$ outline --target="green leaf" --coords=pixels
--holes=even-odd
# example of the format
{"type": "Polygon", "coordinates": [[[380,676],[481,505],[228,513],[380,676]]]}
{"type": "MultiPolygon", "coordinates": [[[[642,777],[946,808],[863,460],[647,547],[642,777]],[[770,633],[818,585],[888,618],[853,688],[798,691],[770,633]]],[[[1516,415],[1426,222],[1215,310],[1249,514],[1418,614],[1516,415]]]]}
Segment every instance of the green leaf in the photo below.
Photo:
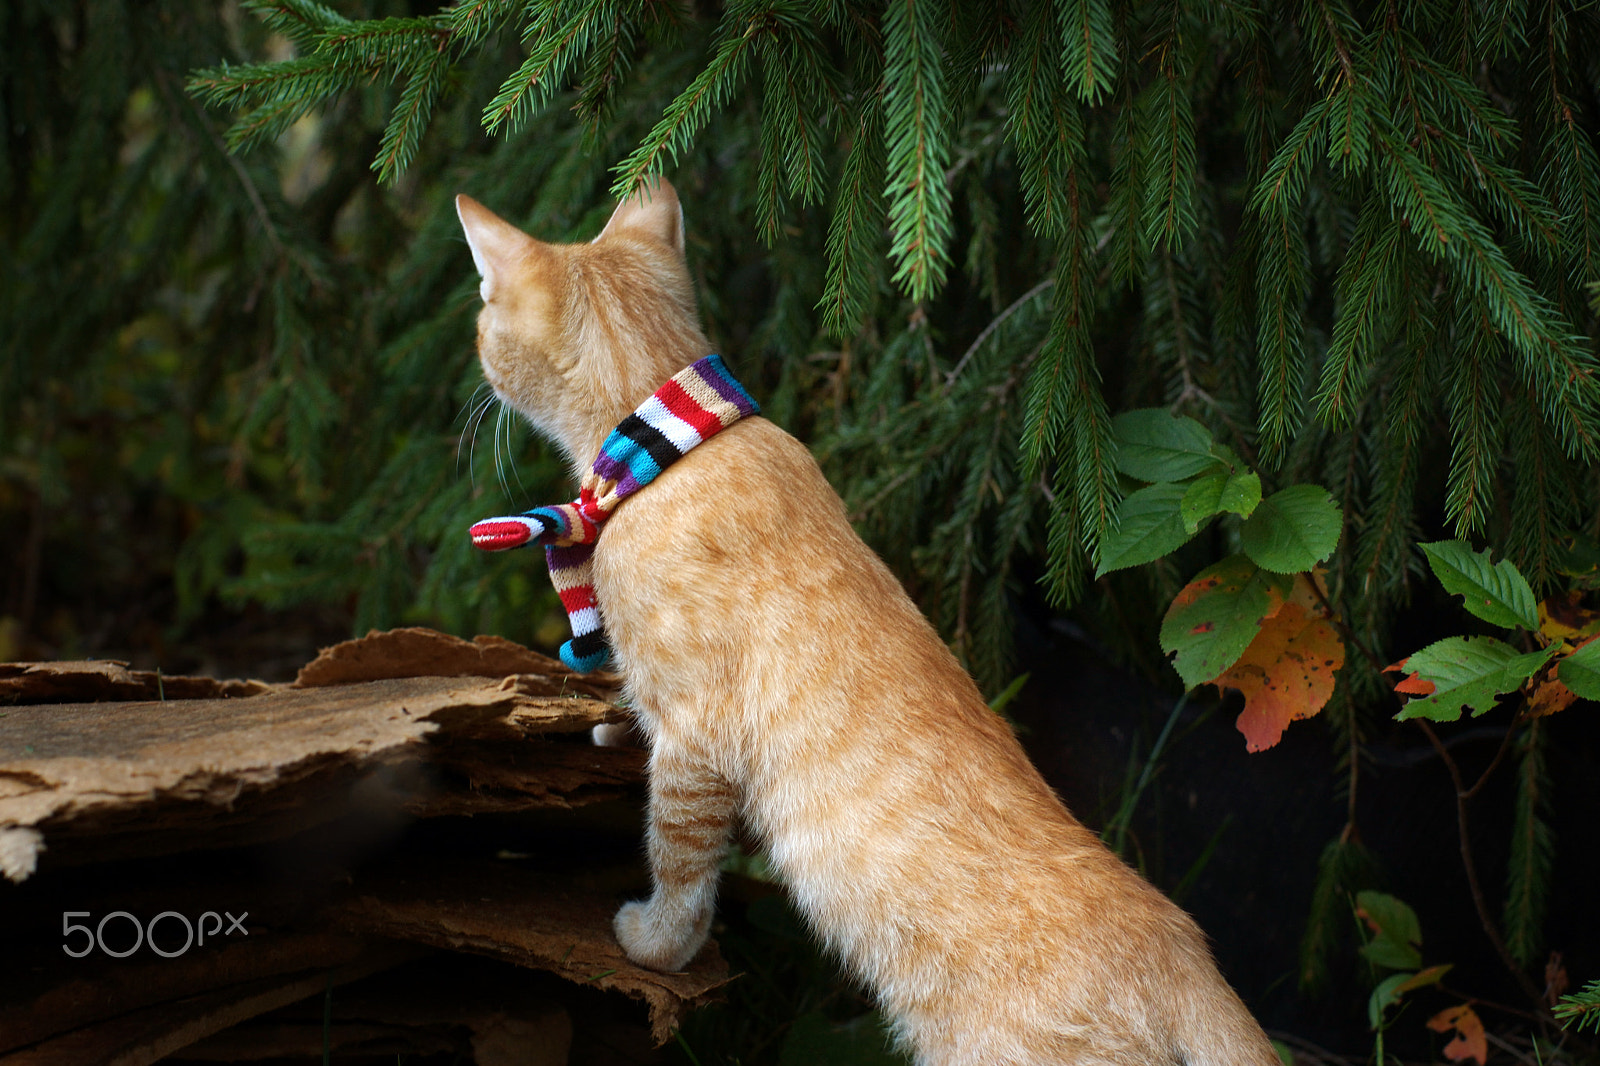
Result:
{"type": "Polygon", "coordinates": [[[999,693],[989,702],[989,709],[997,713],[1003,713],[1005,709],[1016,697],[1031,677],[1031,673],[1023,673],[1015,678],[999,693]]]}
{"type": "Polygon", "coordinates": [[[1397,720],[1425,717],[1435,721],[1456,721],[1464,707],[1472,707],[1475,716],[1494,707],[1499,695],[1514,690],[1545,665],[1556,650],[1555,646],[1520,655],[1510,645],[1491,637],[1452,637],[1436,642],[1405,660],[1405,668],[1434,683],[1436,690],[1431,696],[1411,699],[1396,716],[1397,720]]]}
{"type": "Polygon", "coordinates": [[[1395,973],[1386,978],[1375,987],[1369,997],[1368,1004],[1368,1013],[1370,1028],[1377,1030],[1382,1026],[1383,1012],[1400,999],[1396,989],[1413,975],[1406,973],[1395,973]]]}
{"type": "Polygon", "coordinates": [[[1527,581],[1508,559],[1491,565],[1489,551],[1475,552],[1466,544],[1456,539],[1419,545],[1427,556],[1431,568],[1448,593],[1463,595],[1465,609],[1480,619],[1505,628],[1521,628],[1535,632],[1539,626],[1535,597],[1527,581]]]}
{"type": "Polygon", "coordinates": [[[1196,420],[1171,414],[1165,408],[1146,408],[1123,413],[1112,419],[1112,430],[1117,446],[1116,465],[1118,470],[1140,480],[1154,482],[1178,481],[1217,467],[1218,460],[1211,454],[1213,443],[1211,434],[1196,420]]]}
{"type": "Polygon", "coordinates": [[[1203,476],[1191,483],[1182,501],[1182,513],[1186,530],[1192,534],[1198,531],[1200,523],[1211,516],[1226,511],[1248,518],[1261,500],[1260,477],[1253,472],[1231,473],[1220,473],[1203,476]]]}
{"type": "Polygon", "coordinates": [[[1557,667],[1557,678],[1580,697],[1591,700],[1600,700],[1600,640],[1592,640],[1577,649],[1560,661],[1557,667]]]}
{"type": "Polygon", "coordinates": [[[1173,656],[1173,664],[1188,689],[1213,680],[1237,662],[1261,628],[1262,622],[1282,605],[1291,587],[1288,579],[1259,568],[1242,555],[1233,555],[1199,573],[1176,597],[1161,625],[1160,640],[1163,651],[1173,656]]]}
{"type": "Polygon", "coordinates": [[[1425,986],[1438,984],[1453,967],[1452,963],[1430,967],[1417,973],[1402,972],[1390,975],[1377,985],[1369,997],[1368,1008],[1369,1021],[1373,1029],[1381,1027],[1383,1015],[1387,1008],[1398,1002],[1405,993],[1425,986]]]}
{"type": "Polygon", "coordinates": [[[1241,527],[1240,540],[1244,552],[1265,569],[1286,574],[1309,570],[1332,553],[1338,542],[1342,521],[1341,512],[1326,489],[1315,485],[1295,485],[1280,491],[1261,501],[1241,527]]]}
{"type": "Polygon", "coordinates": [[[1185,528],[1180,508],[1186,486],[1160,482],[1134,492],[1123,500],[1118,511],[1119,525],[1114,531],[1108,531],[1101,542],[1096,577],[1118,570],[1154,561],[1186,543],[1192,536],[1185,528]]]}
{"type": "MultiPolygon", "coordinates": [[[[1401,900],[1384,893],[1369,890],[1357,893],[1357,905],[1365,920],[1375,928],[1373,938],[1361,948],[1361,954],[1376,965],[1402,970],[1417,970],[1421,964],[1421,933],[1420,924],[1413,909],[1401,900]]],[[[1406,981],[1417,975],[1405,974],[1406,981]]]]}

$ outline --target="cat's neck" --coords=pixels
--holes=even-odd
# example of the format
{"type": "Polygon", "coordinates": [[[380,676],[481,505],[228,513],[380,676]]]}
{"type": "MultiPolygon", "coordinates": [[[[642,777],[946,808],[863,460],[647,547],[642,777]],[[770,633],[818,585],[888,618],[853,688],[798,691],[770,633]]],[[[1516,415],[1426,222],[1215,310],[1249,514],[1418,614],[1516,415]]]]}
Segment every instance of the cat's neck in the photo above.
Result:
{"type": "Polygon", "coordinates": [[[690,344],[674,345],[670,355],[653,359],[647,372],[632,374],[627,382],[619,382],[616,391],[595,407],[590,415],[572,428],[572,433],[562,435],[560,442],[567,453],[574,478],[580,480],[591,467],[607,437],[616,427],[677,373],[713,351],[708,340],[698,335],[690,344]]]}

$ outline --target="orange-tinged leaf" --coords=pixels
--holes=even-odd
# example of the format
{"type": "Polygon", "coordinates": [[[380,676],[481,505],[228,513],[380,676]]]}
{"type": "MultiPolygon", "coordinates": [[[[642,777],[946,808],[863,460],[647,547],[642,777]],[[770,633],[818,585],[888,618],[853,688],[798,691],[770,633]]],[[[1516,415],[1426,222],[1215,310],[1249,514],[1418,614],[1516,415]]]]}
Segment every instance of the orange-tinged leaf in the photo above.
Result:
{"type": "Polygon", "coordinates": [[[1434,965],[1416,973],[1396,986],[1394,991],[1397,996],[1416,989],[1437,983],[1453,968],[1453,964],[1434,965]]]}
{"type": "Polygon", "coordinates": [[[1309,614],[1301,602],[1287,602],[1268,620],[1237,662],[1215,680],[1218,686],[1238,689],[1245,697],[1245,707],[1236,724],[1247,739],[1247,751],[1258,752],[1276,745],[1290,721],[1312,717],[1325,706],[1333,691],[1336,672],[1344,663],[1345,650],[1331,621],[1309,614]]]}
{"type": "Polygon", "coordinates": [[[1578,698],[1564,683],[1554,676],[1554,671],[1550,670],[1530,695],[1527,713],[1528,717],[1539,717],[1551,715],[1567,708],[1578,698]]]}
{"type": "Polygon", "coordinates": [[[1485,1066],[1487,1057],[1487,1039],[1482,1021],[1469,1004],[1462,1004],[1439,1012],[1427,1021],[1427,1028],[1442,1033],[1454,1030],[1456,1035],[1443,1049],[1444,1056],[1452,1062],[1472,1059],[1485,1066]]]}
{"type": "Polygon", "coordinates": [[[1296,603],[1302,606],[1309,616],[1328,618],[1330,612],[1323,606],[1326,601],[1326,568],[1318,566],[1311,574],[1303,573],[1295,575],[1287,602],[1296,603]]]}
{"type": "Polygon", "coordinates": [[[1539,632],[1551,641],[1577,641],[1600,633],[1600,612],[1580,606],[1581,592],[1573,591],[1561,596],[1553,596],[1538,604],[1539,632]]]}
{"type": "Polygon", "coordinates": [[[1214,574],[1208,574],[1188,584],[1176,595],[1168,611],[1184,607],[1196,601],[1199,597],[1222,584],[1222,577],[1214,574]]]}
{"type": "Polygon", "coordinates": [[[1434,682],[1421,678],[1418,672],[1405,673],[1406,658],[1385,668],[1383,672],[1400,672],[1403,678],[1395,683],[1395,691],[1406,695],[1425,696],[1431,695],[1437,690],[1434,682]]]}

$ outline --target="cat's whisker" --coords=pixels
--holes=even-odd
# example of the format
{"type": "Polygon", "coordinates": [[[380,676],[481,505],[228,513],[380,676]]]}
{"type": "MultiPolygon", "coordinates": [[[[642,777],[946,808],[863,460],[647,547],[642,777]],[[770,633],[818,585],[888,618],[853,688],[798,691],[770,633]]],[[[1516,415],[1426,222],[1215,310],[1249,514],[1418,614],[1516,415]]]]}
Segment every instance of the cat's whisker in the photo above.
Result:
{"type": "Polygon", "coordinates": [[[508,449],[502,446],[502,436],[509,410],[503,403],[499,408],[496,419],[494,439],[494,454],[497,477],[502,490],[508,500],[512,497],[510,486],[505,471],[505,453],[508,449]]]}
{"type": "MultiPolygon", "coordinates": [[[[497,397],[491,392],[480,402],[476,402],[462,436],[458,441],[457,458],[457,470],[459,474],[460,454],[462,441],[468,441],[468,458],[469,474],[476,489],[476,475],[475,456],[476,434],[486,413],[497,397]]],[[[474,392],[474,402],[478,393],[474,392]]]]}
{"type": "Polygon", "coordinates": [[[506,444],[506,459],[512,476],[516,483],[522,499],[526,501],[529,495],[525,485],[521,480],[514,446],[518,425],[515,413],[502,403],[502,408],[507,414],[510,425],[507,433],[506,444]]]}

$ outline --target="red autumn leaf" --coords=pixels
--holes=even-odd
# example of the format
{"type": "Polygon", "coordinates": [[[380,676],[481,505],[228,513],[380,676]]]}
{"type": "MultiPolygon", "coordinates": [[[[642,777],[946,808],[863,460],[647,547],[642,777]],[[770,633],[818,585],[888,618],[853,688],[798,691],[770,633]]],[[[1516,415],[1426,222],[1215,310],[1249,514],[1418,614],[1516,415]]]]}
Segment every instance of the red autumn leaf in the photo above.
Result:
{"type": "Polygon", "coordinates": [[[1395,691],[1406,695],[1423,696],[1431,695],[1437,690],[1434,682],[1420,678],[1419,672],[1413,672],[1405,676],[1405,666],[1408,659],[1403,659],[1396,663],[1384,668],[1384,672],[1398,672],[1404,675],[1401,680],[1395,683],[1395,691]]]}
{"type": "Polygon", "coordinates": [[[1332,623],[1292,599],[1263,623],[1262,628],[1237,662],[1214,681],[1220,687],[1233,687],[1245,695],[1245,708],[1235,723],[1247,740],[1247,751],[1258,752],[1276,745],[1290,721],[1312,717],[1324,707],[1333,692],[1335,672],[1343,666],[1345,650],[1332,623]]]}
{"type": "Polygon", "coordinates": [[[1487,1057],[1487,1039],[1482,1021],[1469,1004],[1444,1009],[1426,1022],[1428,1029],[1442,1033],[1454,1030],[1456,1035],[1443,1049],[1444,1056],[1454,1063],[1471,1058],[1485,1066],[1487,1057]]]}

